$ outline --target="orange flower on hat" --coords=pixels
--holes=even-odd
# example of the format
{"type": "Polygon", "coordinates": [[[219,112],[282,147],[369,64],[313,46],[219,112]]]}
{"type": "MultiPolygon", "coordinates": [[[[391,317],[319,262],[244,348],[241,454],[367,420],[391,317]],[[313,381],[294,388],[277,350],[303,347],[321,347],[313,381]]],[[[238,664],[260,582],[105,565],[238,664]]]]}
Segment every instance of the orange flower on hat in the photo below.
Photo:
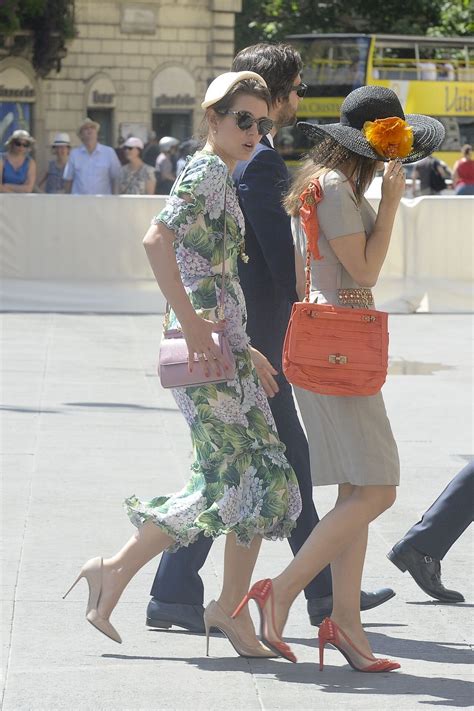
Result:
{"type": "Polygon", "coordinates": [[[366,121],[363,126],[362,132],[371,146],[377,153],[385,158],[391,159],[398,158],[405,158],[411,153],[413,146],[413,131],[410,125],[405,121],[398,117],[391,117],[372,121],[366,121]]]}

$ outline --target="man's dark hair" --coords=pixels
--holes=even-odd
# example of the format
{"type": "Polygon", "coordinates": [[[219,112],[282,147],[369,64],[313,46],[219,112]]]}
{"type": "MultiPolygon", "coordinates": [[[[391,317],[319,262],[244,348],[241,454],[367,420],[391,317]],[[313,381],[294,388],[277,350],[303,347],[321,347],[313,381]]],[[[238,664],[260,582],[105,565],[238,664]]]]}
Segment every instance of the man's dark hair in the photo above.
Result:
{"type": "Polygon", "coordinates": [[[248,47],[240,51],[236,56],[232,65],[232,71],[254,71],[263,77],[267,84],[273,103],[279,98],[286,99],[290,94],[295,78],[301,71],[303,66],[301,58],[296,49],[290,45],[284,44],[276,44],[260,43],[248,47]]]}

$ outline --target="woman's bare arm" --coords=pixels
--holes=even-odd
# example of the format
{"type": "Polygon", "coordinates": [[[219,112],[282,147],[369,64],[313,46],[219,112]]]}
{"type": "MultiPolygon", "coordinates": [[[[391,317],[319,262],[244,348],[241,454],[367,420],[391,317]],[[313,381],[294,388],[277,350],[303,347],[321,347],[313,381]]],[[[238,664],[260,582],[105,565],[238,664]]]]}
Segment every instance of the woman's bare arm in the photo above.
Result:
{"type": "Polygon", "coordinates": [[[146,183],[146,194],[149,195],[154,195],[155,191],[156,183],[156,178],[153,176],[148,179],[146,183]]]}
{"type": "Polygon", "coordinates": [[[151,267],[161,290],[177,317],[188,347],[189,357],[189,367],[192,371],[194,360],[194,354],[205,355],[211,368],[215,369],[216,373],[220,375],[225,363],[219,348],[214,344],[211,334],[216,328],[216,324],[199,316],[195,311],[185,290],[180,275],[173,245],[176,236],[174,232],[162,223],[158,222],[150,227],[145,236],[143,242],[151,267]]]}

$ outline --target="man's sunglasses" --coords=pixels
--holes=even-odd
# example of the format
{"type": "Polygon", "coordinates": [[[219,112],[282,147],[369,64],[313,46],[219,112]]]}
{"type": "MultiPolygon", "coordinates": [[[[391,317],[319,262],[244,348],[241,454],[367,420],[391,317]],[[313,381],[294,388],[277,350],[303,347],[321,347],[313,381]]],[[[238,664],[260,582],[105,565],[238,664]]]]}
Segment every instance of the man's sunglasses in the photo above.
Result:
{"type": "Polygon", "coordinates": [[[297,95],[299,98],[303,98],[306,94],[308,87],[305,83],[301,82],[300,84],[292,86],[291,91],[295,91],[297,95]]]}
{"type": "Polygon", "coordinates": [[[18,147],[30,147],[30,144],[26,142],[20,141],[22,140],[15,140],[17,139],[13,140],[13,145],[17,146],[18,147]]]}
{"type": "Polygon", "coordinates": [[[266,135],[271,131],[274,125],[273,120],[267,117],[256,119],[252,113],[243,110],[239,111],[225,110],[227,111],[217,112],[223,115],[231,115],[235,116],[237,127],[243,131],[250,129],[255,122],[259,135],[266,135]]]}

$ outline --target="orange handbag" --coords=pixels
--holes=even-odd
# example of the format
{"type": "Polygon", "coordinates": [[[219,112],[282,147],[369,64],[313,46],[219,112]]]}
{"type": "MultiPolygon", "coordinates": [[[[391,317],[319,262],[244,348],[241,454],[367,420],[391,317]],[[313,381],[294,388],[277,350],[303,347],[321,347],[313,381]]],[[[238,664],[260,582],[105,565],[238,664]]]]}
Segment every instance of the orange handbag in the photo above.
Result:
{"type": "Polygon", "coordinates": [[[326,304],[310,303],[311,257],[321,259],[317,245],[319,230],[316,212],[316,205],[323,197],[319,181],[313,180],[301,196],[300,217],[307,239],[305,300],[294,304],[284,342],[283,357],[283,371],[288,381],[294,385],[323,395],[348,396],[369,396],[379,392],[386,379],[388,362],[388,314],[377,310],[344,308],[326,304]]]}

